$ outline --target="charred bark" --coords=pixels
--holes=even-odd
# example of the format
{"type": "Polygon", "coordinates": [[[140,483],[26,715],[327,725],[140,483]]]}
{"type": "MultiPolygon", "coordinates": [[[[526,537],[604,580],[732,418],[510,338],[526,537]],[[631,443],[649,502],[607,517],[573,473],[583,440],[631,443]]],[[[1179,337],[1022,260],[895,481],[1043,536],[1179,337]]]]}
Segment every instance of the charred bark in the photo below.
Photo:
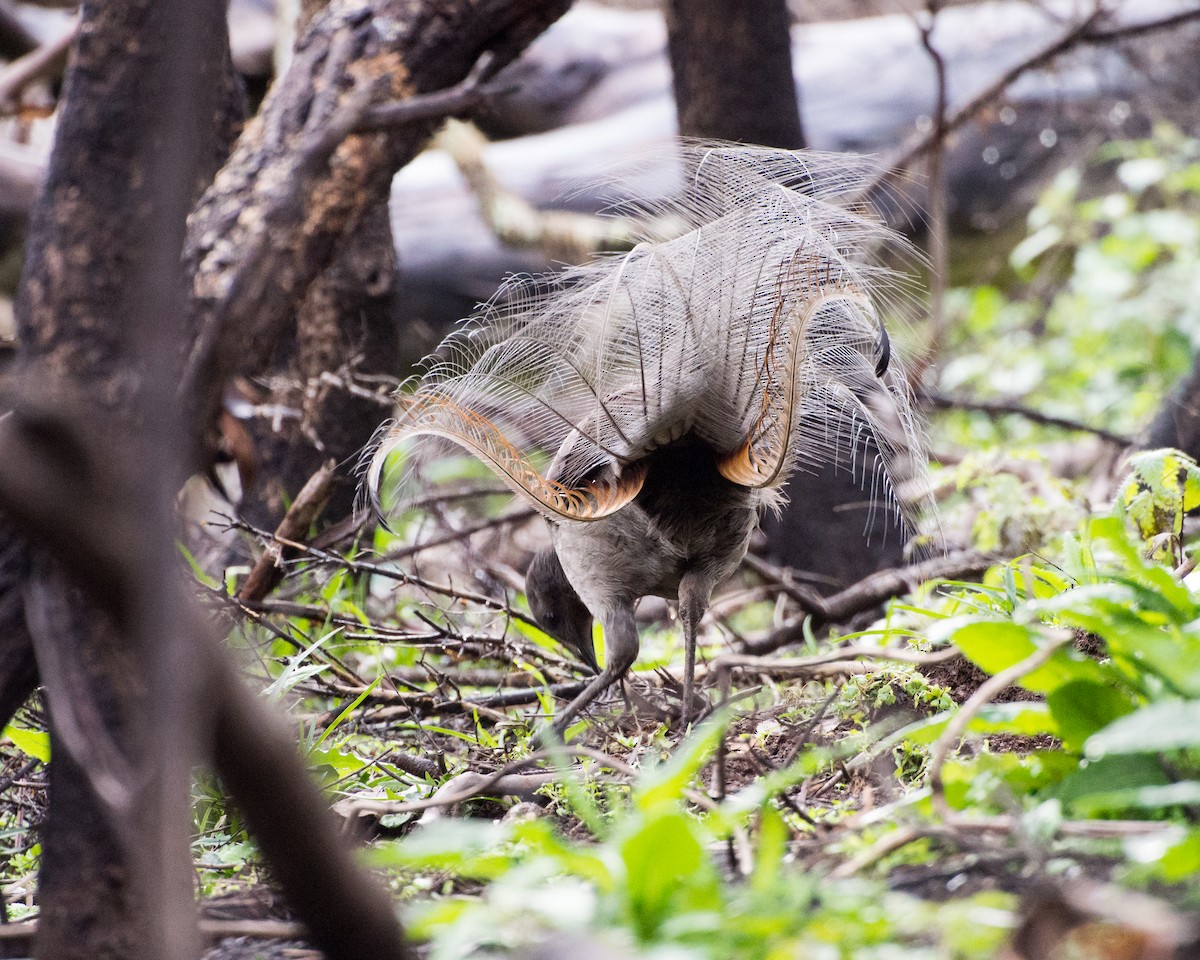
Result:
{"type": "MultiPolygon", "coordinates": [[[[216,131],[233,136],[235,96],[222,3],[197,4],[181,18],[159,3],[129,1],[116,3],[86,2],[45,191],[34,215],[16,312],[20,346],[14,379],[18,389],[68,409],[73,404],[104,420],[126,420],[146,387],[147,330],[136,319],[182,293],[177,266],[165,278],[165,290],[148,290],[138,282],[156,275],[173,242],[178,251],[187,207],[215,171],[224,150],[216,131]],[[173,69],[191,67],[196,113],[171,98],[173,69]],[[181,109],[194,136],[180,136],[168,110],[181,109]],[[185,32],[192,55],[181,54],[172,31],[185,32]],[[160,179],[174,172],[182,178],[174,189],[160,179]],[[164,209],[174,200],[175,223],[164,209]]],[[[38,956],[108,958],[148,955],[164,944],[152,931],[159,918],[147,921],[130,846],[111,802],[97,793],[102,778],[88,764],[141,764],[146,747],[132,719],[145,713],[149,667],[139,664],[128,626],[121,630],[95,600],[105,589],[93,579],[93,593],[80,592],[50,555],[53,537],[28,548],[23,587],[23,614],[47,692],[53,747],[39,895],[42,920],[36,951],[38,956]]],[[[16,428],[43,432],[43,451],[65,451],[56,421],[32,413],[17,394],[16,428]]],[[[181,909],[190,910],[189,876],[178,869],[161,893],[185,893],[181,909]]],[[[1,702],[19,693],[25,674],[3,678],[1,702]]],[[[36,510],[12,515],[36,535],[36,510]]],[[[157,815],[147,794],[134,818],[157,815]]],[[[59,548],[69,554],[73,530],[62,530],[59,548]]],[[[36,475],[41,465],[27,458],[20,468],[36,475]]],[[[111,451],[114,460],[136,455],[128,448],[111,451]]],[[[84,505],[63,503],[63,519],[84,505]]],[[[137,538],[136,531],[124,529],[114,539],[137,538]]],[[[87,508],[100,510],[100,497],[87,508]]]]}
{"type": "Polygon", "coordinates": [[[742,0],[734,5],[722,0],[667,0],[665,6],[670,60],[681,135],[795,149],[805,146],[792,67],[790,36],[790,19],[785,0],[742,0]]]}
{"type": "Polygon", "coordinates": [[[269,390],[254,399],[270,410],[287,410],[289,415],[277,423],[269,416],[252,418],[247,425],[254,443],[256,483],[239,506],[239,513],[255,526],[273,529],[305,482],[330,458],[339,464],[330,498],[321,515],[335,519],[353,512],[357,479],[355,468],[359,453],[366,446],[390,406],[388,391],[374,392],[378,381],[394,376],[399,364],[395,305],[397,268],[387,206],[366,213],[357,230],[340,245],[337,258],[312,284],[283,347],[285,359],[276,361],[279,368],[268,380],[269,390]]]}
{"type": "MultiPolygon", "coordinates": [[[[432,130],[433,121],[413,122],[387,132],[353,133],[372,105],[444,88],[462,80],[485,51],[492,54],[497,69],[515,57],[525,45],[566,10],[569,0],[493,0],[415,3],[410,0],[337,0],[315,17],[287,74],[271,89],[260,114],[248,127],[218,183],[203,197],[192,218],[186,262],[194,280],[191,318],[197,338],[183,379],[182,394],[195,408],[195,421],[208,427],[216,423],[223,385],[231,373],[262,370],[311,284],[333,261],[341,238],[353,234],[368,213],[386,208],[392,176],[423,147],[432,130]]],[[[196,449],[197,464],[208,459],[202,447],[196,449]]]]}
{"type": "Polygon", "coordinates": [[[35,689],[38,682],[37,669],[24,612],[23,591],[29,576],[30,554],[29,545],[12,527],[7,517],[0,513],[0,726],[7,723],[35,689]]]}
{"type": "MultiPolygon", "coordinates": [[[[253,418],[248,425],[254,446],[256,482],[238,506],[242,516],[257,527],[274,528],[306,481],[331,458],[339,464],[329,499],[319,516],[341,517],[353,512],[356,489],[355,465],[359,452],[369,443],[389,400],[382,394],[378,403],[356,389],[364,376],[393,377],[398,366],[397,330],[395,321],[396,257],[387,205],[366,212],[358,229],[340,240],[336,259],[314,281],[297,316],[296,325],[276,352],[276,369],[263,400],[269,408],[288,410],[292,415],[278,422],[270,418],[253,418]]],[[[316,16],[329,6],[328,0],[302,0],[296,33],[303,34],[316,16]]]]}

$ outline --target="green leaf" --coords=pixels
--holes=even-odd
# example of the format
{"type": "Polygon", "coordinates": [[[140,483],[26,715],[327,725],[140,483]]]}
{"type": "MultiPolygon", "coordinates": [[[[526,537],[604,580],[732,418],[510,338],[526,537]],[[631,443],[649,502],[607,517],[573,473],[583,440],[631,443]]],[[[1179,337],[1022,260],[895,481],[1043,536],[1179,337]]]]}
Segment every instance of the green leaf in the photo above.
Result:
{"type": "Polygon", "coordinates": [[[50,742],[48,733],[19,726],[10,723],[3,728],[3,735],[9,739],[24,753],[46,764],[50,762],[50,742]]]}
{"type": "Polygon", "coordinates": [[[1029,266],[1037,258],[1063,241],[1063,234],[1061,228],[1056,224],[1051,224],[1033,232],[1014,247],[1010,255],[1010,262],[1017,271],[1029,266]]]}
{"type": "Polygon", "coordinates": [[[676,804],[697,773],[713,754],[727,728],[731,715],[728,709],[715,714],[694,730],[684,742],[679,745],[669,760],[652,768],[641,775],[633,793],[633,802],[638,809],[648,812],[676,804]]]}
{"type": "Polygon", "coordinates": [[[996,800],[1001,809],[1011,804],[1012,798],[1022,798],[1058,785],[1078,769],[1078,760],[1059,751],[1045,750],[1027,754],[1015,753],[981,753],[969,758],[957,760],[947,764],[943,773],[947,800],[957,809],[966,809],[970,805],[996,800]]]}
{"type": "Polygon", "coordinates": [[[279,677],[262,692],[269,700],[276,700],[302,682],[328,669],[328,665],[318,662],[306,663],[328,640],[340,633],[341,627],[325,634],[287,660],[284,668],[279,677]]]}
{"type": "Polygon", "coordinates": [[[1185,806],[1200,804],[1200,781],[1183,781],[1176,783],[1143,786],[1102,792],[1083,796],[1074,802],[1073,808],[1085,816],[1097,816],[1104,813],[1129,809],[1158,809],[1166,807],[1185,806]]]}
{"type": "Polygon", "coordinates": [[[538,647],[545,650],[556,652],[564,649],[552,636],[533,624],[514,618],[509,622],[517,631],[532,642],[538,647]]]}
{"type": "Polygon", "coordinates": [[[970,660],[989,674],[994,674],[1028,657],[1036,649],[1031,628],[1016,623],[1000,621],[972,621],[955,629],[950,638],[970,660]]]}
{"type": "MultiPolygon", "coordinates": [[[[1139,544],[1135,543],[1127,533],[1120,516],[1094,518],[1088,525],[1091,537],[1112,549],[1127,566],[1136,579],[1160,594],[1171,607],[1180,610],[1192,610],[1195,606],[1186,587],[1176,579],[1170,571],[1156,563],[1149,563],[1143,558],[1139,544]]],[[[1175,511],[1178,507],[1178,502],[1173,494],[1167,498],[1169,508],[1175,511]]],[[[1188,479],[1189,485],[1195,481],[1188,479]]]]}
{"type": "MultiPolygon", "coordinates": [[[[952,640],[970,660],[987,672],[994,675],[1026,659],[1038,649],[1039,634],[1034,628],[1007,621],[975,621],[954,631],[952,640]]],[[[1105,676],[1095,662],[1064,648],[1058,651],[1047,663],[1025,676],[1020,682],[1021,687],[1036,692],[1048,692],[1067,682],[1078,679],[1086,679],[1099,683],[1105,681],[1105,676]]]]}
{"type": "Polygon", "coordinates": [[[356,697],[350,704],[346,706],[330,724],[315,742],[313,748],[319,748],[324,742],[357,707],[370,695],[383,679],[382,673],[356,697]]]}
{"type": "Polygon", "coordinates": [[[220,588],[220,581],[208,574],[190,550],[181,541],[176,541],[176,547],[187,563],[197,581],[211,590],[216,590],[220,588]]]}
{"type": "Polygon", "coordinates": [[[1160,858],[1160,873],[1167,882],[1178,882],[1195,878],[1200,872],[1200,831],[1192,831],[1184,839],[1173,845],[1160,858]]]}
{"type": "Polygon", "coordinates": [[[339,749],[315,748],[309,751],[306,758],[309,767],[316,772],[323,775],[321,768],[328,768],[333,774],[327,778],[327,783],[339,781],[367,768],[370,764],[362,758],[354,754],[339,749]]]}
{"type": "Polygon", "coordinates": [[[651,939],[662,924],[680,908],[695,909],[718,906],[720,902],[719,888],[714,870],[697,835],[697,825],[693,819],[678,810],[655,813],[632,821],[635,828],[621,843],[620,853],[626,872],[624,885],[635,930],[642,941],[651,939]]]}
{"type": "Polygon", "coordinates": [[[1145,690],[1147,676],[1154,675],[1171,691],[1179,695],[1200,696],[1200,637],[1193,626],[1182,628],[1169,623],[1170,616],[1146,608],[1145,598],[1127,589],[1128,585],[1111,583],[1079,588],[1074,608],[1064,603],[1039,607],[1043,614],[1052,614],[1062,623],[1077,627],[1102,638],[1113,662],[1112,666],[1097,666],[1099,682],[1106,683],[1122,678],[1136,690],[1145,690]],[[1121,671],[1117,677],[1113,676],[1113,665],[1121,671]]]}
{"type": "Polygon", "coordinates": [[[1200,701],[1166,701],[1144,707],[1115,721],[1088,739],[1085,745],[1085,755],[1092,759],[1118,754],[1158,753],[1169,750],[1200,746],[1200,701]]]}
{"type": "Polygon", "coordinates": [[[978,734],[1008,733],[1019,736],[1036,736],[1046,734],[1058,736],[1060,731],[1047,705],[1039,702],[1016,701],[1005,703],[992,703],[982,708],[967,727],[968,732],[978,734]]]}
{"type": "Polygon", "coordinates": [[[1080,679],[1067,682],[1047,693],[1047,703],[1057,725],[1064,745],[1068,750],[1079,752],[1088,738],[1117,719],[1131,712],[1135,708],[1127,695],[1110,685],[1080,679]]]}
{"type": "Polygon", "coordinates": [[[395,843],[381,844],[367,851],[364,855],[368,863],[377,867],[400,867],[442,870],[463,876],[486,880],[501,876],[512,866],[513,858],[499,848],[511,835],[510,825],[467,820],[439,820],[395,843]]]}
{"type": "Polygon", "coordinates": [[[763,805],[760,812],[757,851],[751,882],[752,887],[756,890],[766,892],[778,881],[790,834],[787,825],[777,810],[769,803],[763,805]]]}
{"type": "Polygon", "coordinates": [[[616,889],[616,880],[605,856],[605,848],[587,844],[566,842],[550,822],[540,819],[515,824],[513,838],[528,847],[530,851],[554,861],[558,869],[570,875],[592,883],[603,893],[610,894],[616,889]]]}
{"type": "MultiPolygon", "coordinates": [[[[1059,730],[1046,704],[1037,702],[1017,701],[1015,702],[989,704],[980,709],[967,728],[967,732],[979,735],[986,734],[1007,733],[1020,736],[1034,736],[1044,734],[1058,735],[1059,730]]],[[[879,742],[889,747],[903,740],[920,745],[930,745],[942,734],[954,711],[946,711],[910,724],[879,742]]]]}
{"type": "Polygon", "coordinates": [[[1167,778],[1157,758],[1151,755],[1116,755],[1093,761],[1083,760],[1075,772],[1065,778],[1055,794],[1072,815],[1083,814],[1082,802],[1086,798],[1105,793],[1167,783],[1167,778]]]}

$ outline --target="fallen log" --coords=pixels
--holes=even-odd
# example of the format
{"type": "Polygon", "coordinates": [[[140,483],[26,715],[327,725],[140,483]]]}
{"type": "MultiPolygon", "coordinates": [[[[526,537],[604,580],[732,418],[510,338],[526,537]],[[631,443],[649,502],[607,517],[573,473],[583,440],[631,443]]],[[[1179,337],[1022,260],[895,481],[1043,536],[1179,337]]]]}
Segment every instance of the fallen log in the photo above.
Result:
{"type": "MultiPolygon", "coordinates": [[[[1184,0],[1125,0],[1103,19],[1073,37],[1068,7],[1057,20],[1021,0],[949,8],[939,14],[932,40],[946,63],[951,114],[990,85],[1065,40],[1062,51],[1023,73],[948,140],[946,163],[950,213],[956,228],[992,229],[1023,209],[1054,170],[1087,154],[1105,140],[1143,135],[1153,120],[1166,118],[1193,130],[1200,77],[1192,67],[1200,48],[1200,11],[1184,0]]],[[[484,162],[501,185],[539,208],[601,209],[608,198],[594,187],[596,170],[611,174],[625,155],[659,145],[674,134],[675,122],[662,16],[654,10],[622,10],[582,1],[501,77],[517,89],[494,100],[480,125],[494,137],[508,136],[485,149],[484,162]]],[[[813,149],[878,153],[885,158],[910,136],[930,127],[935,73],[910,16],[894,15],[860,20],[796,26],[792,33],[804,130],[813,149]]],[[[393,226],[403,274],[405,314],[438,325],[464,314],[493,291],[506,272],[549,269],[550,261],[540,250],[514,249],[498,241],[479,214],[478,203],[447,152],[433,150],[420,157],[397,177],[392,194],[393,226]]],[[[906,184],[891,211],[904,227],[919,221],[924,199],[919,181],[906,184]]],[[[633,194],[671,188],[669,178],[655,185],[644,181],[621,184],[633,194]]]]}

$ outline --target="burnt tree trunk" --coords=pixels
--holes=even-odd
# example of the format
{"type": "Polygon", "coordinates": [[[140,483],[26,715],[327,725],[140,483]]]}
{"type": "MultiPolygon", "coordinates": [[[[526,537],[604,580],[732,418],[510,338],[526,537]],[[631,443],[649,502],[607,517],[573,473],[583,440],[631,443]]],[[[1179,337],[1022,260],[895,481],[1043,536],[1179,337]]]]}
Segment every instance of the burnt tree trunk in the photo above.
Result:
{"type": "MultiPolygon", "coordinates": [[[[291,69],[271,88],[260,115],[247,128],[220,180],[201,201],[192,216],[185,260],[194,279],[191,317],[197,339],[183,376],[182,395],[195,406],[197,422],[215,425],[228,374],[262,371],[294,316],[297,302],[335,258],[342,238],[353,234],[368,216],[386,207],[393,175],[423,148],[436,123],[430,121],[410,122],[389,131],[353,132],[365,108],[381,102],[439,90],[461,81],[484,52],[491,52],[498,70],[567,9],[570,0],[425,0],[335,0],[317,16],[297,49],[291,69]]],[[[206,450],[195,450],[196,463],[205,463],[206,450]]]]}
{"type": "MultiPolygon", "coordinates": [[[[386,390],[377,402],[364,394],[373,384],[360,378],[395,376],[399,354],[395,316],[397,268],[395,248],[387,203],[366,212],[358,228],[340,240],[336,258],[309,287],[294,326],[276,352],[275,373],[269,378],[267,392],[253,398],[270,409],[289,410],[288,418],[255,417],[247,425],[254,445],[256,482],[243,496],[238,512],[253,525],[273,530],[304,483],[330,458],[339,463],[331,495],[322,515],[335,520],[352,512],[356,491],[356,461],[391,405],[386,390]]],[[[296,34],[301,37],[314,18],[328,6],[328,0],[303,0],[296,34]]]]}
{"type": "MultiPolygon", "coordinates": [[[[169,143],[163,131],[164,70],[182,56],[171,40],[172,11],[152,0],[90,0],[83,5],[81,29],[66,87],[48,181],[34,216],[16,312],[20,345],[15,382],[69,387],[104,417],[125,418],[143,387],[145,372],[132,363],[131,339],[139,335],[132,319],[153,295],[137,287],[153,259],[163,185],[156,178],[173,149],[195,147],[180,162],[188,162],[193,199],[214,174],[234,134],[231,106],[236,98],[222,3],[199,3],[186,16],[191,54],[182,57],[196,72],[198,130],[192,143],[169,143]]],[[[130,719],[142,711],[147,694],[129,644],[108,614],[74,586],[57,562],[40,546],[31,550],[22,585],[23,614],[47,684],[53,753],[39,890],[40,924],[36,955],[57,958],[122,958],[144,955],[155,941],[140,922],[137,883],[111,807],[97,795],[97,781],[86,769],[88,747],[76,728],[107,743],[127,759],[140,755],[130,719]]],[[[2,701],[8,706],[28,682],[24,663],[16,678],[4,677],[2,701]]],[[[8,632],[5,643],[22,642],[20,631],[8,632]]],[[[182,239],[182,218],[175,227],[176,244],[182,239]]]]}
{"type": "Polygon", "coordinates": [[[399,351],[395,315],[396,255],[386,206],[367,213],[359,227],[340,247],[336,261],[313,282],[296,317],[296,329],[286,337],[264,391],[251,390],[251,398],[267,411],[285,409],[289,415],[278,421],[268,414],[245,423],[253,442],[255,481],[238,506],[239,514],[259,528],[274,529],[305,482],[330,458],[338,462],[332,492],[322,516],[334,521],[352,513],[356,493],[358,457],[390,409],[390,392],[378,386],[397,373],[399,351]]]}
{"type": "Polygon", "coordinates": [[[666,0],[667,33],[680,135],[796,149],[805,146],[792,67],[788,10],[785,0],[740,0],[732,4],[724,0],[666,0]]]}
{"type": "Polygon", "coordinates": [[[302,42],[296,68],[283,78],[189,223],[189,286],[179,271],[186,211],[221,161],[236,123],[223,3],[163,4],[151,0],[87,0],[46,190],[35,215],[17,311],[21,353],[10,385],[13,413],[0,419],[0,497],[15,527],[37,541],[32,548],[14,536],[0,546],[0,627],[6,628],[0,668],[0,705],[14,707],[32,684],[31,646],[48,696],[54,746],[50,819],[45,830],[38,956],[64,957],[191,956],[195,937],[187,841],[187,786],[191,763],[207,750],[316,943],[332,958],[409,956],[384,891],[356,867],[297,755],[216,650],[176,571],[169,506],[173,486],[203,454],[229,376],[261,369],[305,292],[331,263],[338,242],[385,202],[391,176],[424,143],[429,123],[360,135],[353,132],[357,111],[379,101],[460,81],[485,49],[502,65],[565,9],[565,3],[528,0],[338,0],[302,42]],[[196,337],[181,378],[181,342],[196,337]]]}
{"type": "Polygon", "coordinates": [[[31,561],[29,545],[12,527],[8,518],[0,511],[0,726],[5,725],[33,692],[38,683],[37,667],[25,618],[23,592],[29,578],[31,561]]]}

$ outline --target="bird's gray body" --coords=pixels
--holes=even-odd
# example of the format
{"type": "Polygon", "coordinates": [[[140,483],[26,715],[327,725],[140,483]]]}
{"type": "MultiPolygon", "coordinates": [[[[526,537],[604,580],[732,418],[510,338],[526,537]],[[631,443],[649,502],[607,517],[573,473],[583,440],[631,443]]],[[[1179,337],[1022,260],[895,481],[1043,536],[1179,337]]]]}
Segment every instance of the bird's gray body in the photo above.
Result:
{"type": "Polygon", "coordinates": [[[700,446],[669,447],[652,455],[645,485],[633,502],[615,514],[592,522],[560,522],[553,526],[553,540],[566,575],[587,608],[601,621],[614,604],[634,603],[645,595],[677,600],[681,578],[690,573],[712,588],[729,578],[743,559],[758,517],[757,492],[734,484],[717,474],[715,456],[700,446]]]}
{"type": "Polygon", "coordinates": [[[655,201],[632,201],[626,211],[645,225],[633,249],[570,269],[555,279],[517,278],[444,344],[415,390],[401,395],[401,415],[373,459],[371,481],[377,483],[385,452],[393,445],[428,438],[448,438],[478,456],[552,523],[554,549],[537,554],[527,575],[527,595],[536,619],[598,673],[553,723],[557,733],[631,666],[639,649],[633,607],[646,594],[677,600],[686,644],[683,716],[688,718],[696,629],[714,589],[731,576],[744,556],[762,505],[779,506],[788,477],[797,467],[842,463],[891,492],[895,480],[913,481],[920,473],[922,444],[903,373],[892,364],[882,318],[906,303],[907,291],[897,274],[873,255],[880,245],[903,258],[905,247],[861,201],[875,180],[868,160],[709,143],[682,146],[667,164],[679,174],[678,189],[655,201]],[[605,667],[600,672],[592,645],[593,617],[605,628],[605,667]],[[878,467],[858,460],[866,440],[878,451],[878,467]]]}
{"type": "Polygon", "coordinates": [[[553,620],[561,638],[595,668],[590,619],[578,611],[578,602],[605,627],[605,669],[574,702],[558,714],[560,731],[596,694],[626,672],[639,651],[633,610],[642,596],[655,596],[678,602],[690,643],[714,589],[732,576],[745,555],[759,515],[759,492],[730,482],[716,470],[717,455],[703,445],[685,440],[651,453],[648,459],[646,481],[632,503],[611,515],[592,522],[564,521],[551,525],[555,552],[567,582],[551,582],[550,566],[534,566],[526,582],[540,620],[553,620]]]}

